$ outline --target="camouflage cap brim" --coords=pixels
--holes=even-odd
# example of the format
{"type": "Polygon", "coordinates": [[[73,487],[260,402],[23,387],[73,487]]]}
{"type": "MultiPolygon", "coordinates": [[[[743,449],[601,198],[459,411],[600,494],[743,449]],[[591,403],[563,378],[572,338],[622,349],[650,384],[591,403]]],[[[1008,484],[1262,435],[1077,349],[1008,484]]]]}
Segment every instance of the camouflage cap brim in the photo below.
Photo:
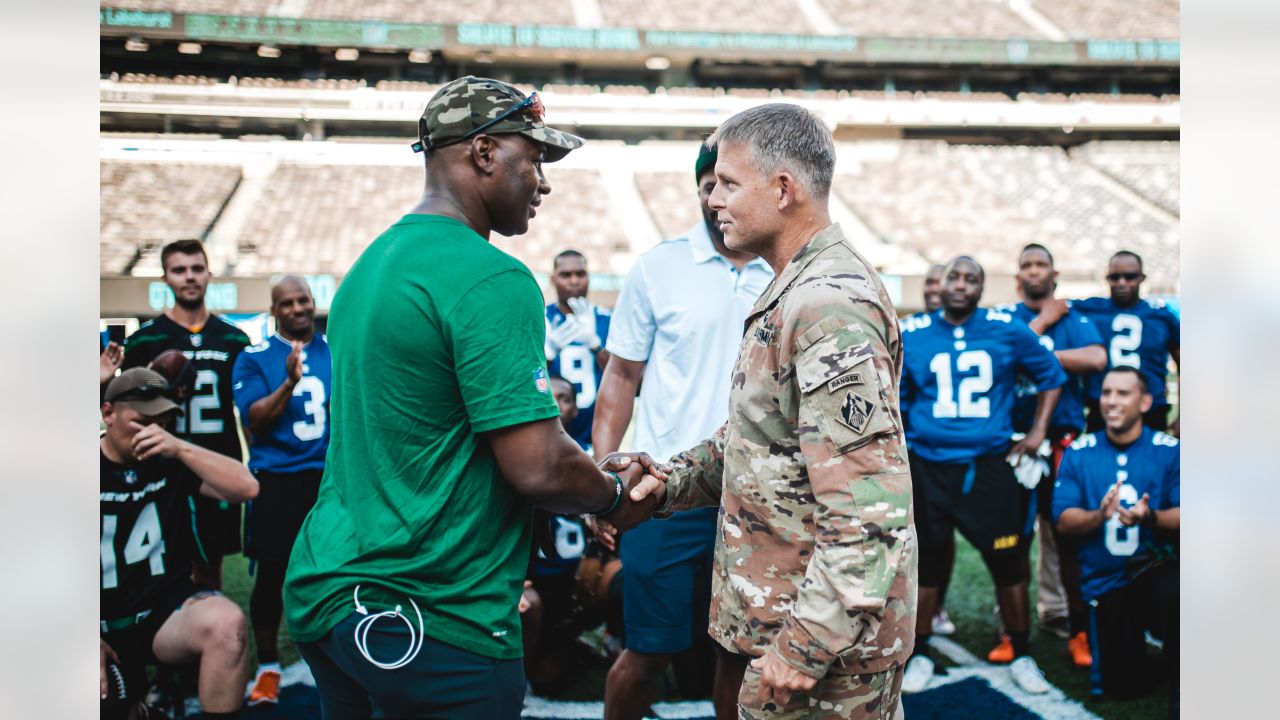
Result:
{"type": "Polygon", "coordinates": [[[518,131],[524,135],[545,145],[544,163],[555,162],[565,157],[571,151],[582,147],[586,141],[582,138],[564,131],[544,126],[518,131]]]}

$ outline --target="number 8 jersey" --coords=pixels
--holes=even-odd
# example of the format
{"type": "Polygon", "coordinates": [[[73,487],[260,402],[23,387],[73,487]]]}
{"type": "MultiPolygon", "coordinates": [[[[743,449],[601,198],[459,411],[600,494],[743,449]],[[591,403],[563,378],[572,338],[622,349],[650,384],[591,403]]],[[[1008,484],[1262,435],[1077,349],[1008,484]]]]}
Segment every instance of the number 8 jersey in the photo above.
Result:
{"type": "MultiPolygon", "coordinates": [[[[293,473],[308,470],[323,470],[329,439],[329,415],[332,368],[329,346],[324,335],[315,334],[310,342],[301,350],[302,376],[294,388],[288,405],[271,432],[253,435],[250,445],[250,470],[277,473],[293,473]]],[[[254,403],[276,391],[287,379],[287,360],[292,350],[292,344],[277,334],[241,353],[236,362],[233,375],[233,388],[236,405],[247,427],[250,408],[254,403]]]]}
{"type": "Polygon", "coordinates": [[[1062,386],[1068,378],[1054,355],[1039,342],[1039,338],[1023,323],[1016,321],[1009,313],[979,307],[961,326],[946,321],[943,310],[914,316],[903,322],[903,369],[900,393],[909,452],[931,462],[961,464],[1008,449],[1012,432],[1012,409],[1019,372],[1029,376],[1042,391],[1062,386]]]}
{"type": "MultiPolygon", "coordinates": [[[[1068,508],[1097,509],[1107,491],[1121,479],[1120,499],[1122,507],[1130,507],[1139,501],[1143,494],[1149,495],[1148,505],[1151,510],[1165,510],[1180,506],[1180,454],[1178,440],[1164,433],[1145,428],[1138,439],[1127,447],[1117,447],[1104,433],[1088,434],[1078,439],[1064,455],[1054,488],[1053,505],[1054,523],[1068,508]]],[[[1125,527],[1115,516],[1107,520],[1098,532],[1080,539],[1079,553],[1082,593],[1087,601],[1128,584],[1125,568],[1130,558],[1153,540],[1153,530],[1139,526],[1125,527]]]]}

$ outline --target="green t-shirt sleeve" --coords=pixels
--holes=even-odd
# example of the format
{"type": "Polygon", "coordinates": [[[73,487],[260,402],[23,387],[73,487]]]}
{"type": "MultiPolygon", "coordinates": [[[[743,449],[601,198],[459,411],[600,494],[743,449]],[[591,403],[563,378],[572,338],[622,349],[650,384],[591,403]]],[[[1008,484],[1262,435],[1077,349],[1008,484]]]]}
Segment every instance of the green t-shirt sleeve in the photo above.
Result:
{"type": "Polygon", "coordinates": [[[447,325],[458,383],[473,432],[483,432],[558,416],[558,408],[550,389],[543,346],[545,341],[542,295],[531,276],[518,270],[508,270],[485,279],[471,288],[448,315],[447,325]]]}

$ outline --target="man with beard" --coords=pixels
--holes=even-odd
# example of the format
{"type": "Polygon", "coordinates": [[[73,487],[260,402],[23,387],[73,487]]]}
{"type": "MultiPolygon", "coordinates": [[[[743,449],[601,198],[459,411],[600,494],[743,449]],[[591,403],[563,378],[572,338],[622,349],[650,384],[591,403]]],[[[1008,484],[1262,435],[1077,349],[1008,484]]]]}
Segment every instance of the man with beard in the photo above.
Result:
{"type": "MultiPolygon", "coordinates": [[[[1068,640],[1068,651],[1075,665],[1088,668],[1090,656],[1087,634],[1087,610],[1079,591],[1079,569],[1072,549],[1059,553],[1059,537],[1051,520],[1053,484],[1063,453],[1084,429],[1085,382],[1088,375],[1101,371],[1106,366],[1106,352],[1096,326],[1084,314],[1072,310],[1070,303],[1054,297],[1058,277],[1051,252],[1043,245],[1032,243],[1023,248],[1019,257],[1017,283],[1023,301],[1000,309],[1009,311],[1039,336],[1040,343],[1053,352],[1067,374],[1068,378],[1051,416],[1046,440],[1050,443],[1049,474],[1036,485],[1036,518],[1040,539],[1039,547],[1037,612],[1043,629],[1068,640]]],[[[1031,379],[1023,375],[1019,381],[1014,407],[1014,431],[1020,433],[1029,432],[1036,410],[1037,390],[1031,379]]],[[[1006,635],[988,657],[993,662],[1010,662],[1014,652],[1006,635]]],[[[1030,552],[1030,542],[1024,544],[1023,552],[1030,552]]]]}
{"type": "Polygon", "coordinates": [[[1179,665],[1179,568],[1177,554],[1180,526],[1180,455],[1178,439],[1144,426],[1142,419],[1153,403],[1141,371],[1123,365],[1105,374],[1100,401],[1106,432],[1081,436],[1064,456],[1054,496],[1053,514],[1060,533],[1077,537],[1084,595],[1089,603],[1093,631],[1092,691],[1120,699],[1141,695],[1162,679],[1170,682],[1170,717],[1177,717],[1179,665]],[[1147,629],[1164,642],[1161,661],[1149,657],[1144,638],[1147,629]]]}
{"type": "Polygon", "coordinates": [[[603,372],[609,360],[609,353],[602,347],[608,336],[611,316],[607,309],[597,307],[588,301],[589,277],[586,258],[577,250],[564,250],[553,259],[552,284],[556,291],[557,301],[546,306],[547,337],[546,354],[550,373],[564,378],[574,385],[578,410],[570,425],[569,434],[589,451],[596,398],[603,372]]]}
{"type": "MultiPolygon", "coordinates": [[[[1166,390],[1169,358],[1180,370],[1180,320],[1162,301],[1141,298],[1140,288],[1146,278],[1141,257],[1132,251],[1121,250],[1110,259],[1106,276],[1110,289],[1109,298],[1090,298],[1073,302],[1073,307],[1091,318],[1099,328],[1108,351],[1107,369],[1124,366],[1137,368],[1143,375],[1153,399],[1152,407],[1144,415],[1144,424],[1156,430],[1169,430],[1175,437],[1178,432],[1178,421],[1169,424],[1169,404],[1166,390]]],[[[1095,374],[1089,379],[1087,428],[1090,433],[1100,430],[1106,425],[1097,401],[1101,393],[1102,374],[1095,374]]]]}
{"type": "MultiPolygon", "coordinates": [[[[244,454],[236,422],[232,389],[232,372],[238,354],[251,343],[246,334],[230,323],[210,313],[205,304],[205,295],[211,276],[206,253],[200,240],[177,240],[161,250],[163,280],[173,293],[175,304],[159,317],[143,324],[125,340],[123,368],[146,367],[158,354],[176,348],[187,358],[194,373],[194,390],[175,426],[175,434],[180,438],[240,461],[244,454]]],[[[219,589],[222,583],[222,557],[241,550],[241,505],[197,494],[193,496],[196,509],[197,550],[193,574],[196,583],[219,589]]]]}
{"type": "Polygon", "coordinates": [[[935,672],[927,643],[946,564],[946,547],[957,528],[979,552],[995,584],[1002,622],[1013,643],[1012,678],[1025,692],[1044,693],[1050,688],[1030,655],[1028,579],[1022,554],[1030,495],[1018,482],[1007,458],[1035,454],[1047,434],[1049,419],[1067,375],[1033,332],[1007,312],[979,308],[986,274],[974,259],[962,255],[949,263],[944,274],[941,309],[905,331],[901,392],[908,417],[906,425],[920,550],[917,640],[903,679],[903,692],[917,692],[925,688],[935,672]],[[1039,389],[1034,423],[1023,440],[1010,447],[1014,394],[1018,373],[1030,374],[1039,389]]]}
{"type": "Polygon", "coordinates": [[[250,601],[250,616],[257,643],[259,668],[248,704],[277,703],[281,673],[277,649],[278,631],[282,615],[281,593],[289,555],[303,520],[315,502],[329,442],[330,354],[325,336],[314,333],[315,305],[308,284],[297,275],[286,275],[273,282],[271,311],[276,323],[277,334],[241,353],[232,372],[235,401],[250,437],[250,467],[260,484],[260,495],[247,506],[245,554],[256,562],[256,577],[250,601]]]}
{"type": "Polygon", "coordinates": [[[417,204],[369,245],[350,269],[332,302],[327,332],[333,359],[332,435],[318,498],[299,531],[286,574],[284,601],[289,631],[316,679],[323,718],[519,718],[525,692],[519,607],[529,557],[533,506],[555,513],[597,513],[630,528],[654,502],[632,503],[629,491],[648,471],[666,477],[647,457],[606,458],[599,466],[563,431],[547,373],[541,291],[528,267],[488,242],[491,234],[522,235],[551,188],[541,168],[583,144],[582,139],[545,125],[541,99],[496,80],[466,76],[443,85],[426,104],[414,149],[427,153],[425,190],[417,204]]]}
{"type": "MultiPolygon", "coordinates": [[[[715,187],[716,148],[703,143],[694,167],[703,219],[683,237],[667,241],[641,255],[630,272],[616,306],[607,348],[613,357],[605,371],[596,408],[593,451],[598,459],[619,448],[639,396],[633,445],[663,460],[712,434],[725,420],[729,394],[729,379],[747,313],[774,275],[767,264],[755,255],[729,249],[708,202],[715,187]]],[[[657,698],[665,669],[675,654],[696,664],[678,676],[703,680],[681,688],[687,694],[704,694],[710,663],[707,653],[686,653],[690,648],[707,647],[707,616],[717,508],[704,508],[675,514],[670,520],[645,522],[621,541],[626,648],[608,675],[605,693],[606,719],[641,718],[657,698]]]]}

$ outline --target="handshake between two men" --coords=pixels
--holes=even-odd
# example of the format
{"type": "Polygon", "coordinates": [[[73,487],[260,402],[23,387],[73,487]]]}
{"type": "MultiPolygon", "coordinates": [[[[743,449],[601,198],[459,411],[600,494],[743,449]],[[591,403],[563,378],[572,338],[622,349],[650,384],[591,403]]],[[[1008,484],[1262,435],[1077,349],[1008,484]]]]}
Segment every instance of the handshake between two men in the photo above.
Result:
{"type": "Polygon", "coordinates": [[[672,470],[669,466],[656,462],[646,453],[626,453],[616,452],[609,455],[598,464],[603,471],[616,474],[621,483],[618,501],[610,511],[587,516],[587,524],[600,542],[612,551],[617,551],[617,539],[619,535],[651,517],[664,498],[666,489],[666,482],[672,470]]]}

